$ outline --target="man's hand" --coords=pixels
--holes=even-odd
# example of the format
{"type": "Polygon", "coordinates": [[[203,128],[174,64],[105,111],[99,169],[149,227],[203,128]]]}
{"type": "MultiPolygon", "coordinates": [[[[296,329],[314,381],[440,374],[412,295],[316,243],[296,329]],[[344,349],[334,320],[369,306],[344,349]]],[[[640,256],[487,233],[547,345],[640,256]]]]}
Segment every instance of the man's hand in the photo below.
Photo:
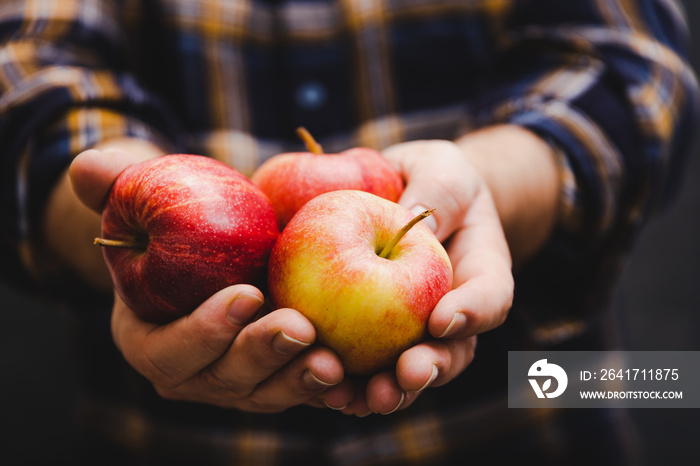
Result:
{"type": "Polygon", "coordinates": [[[141,321],[117,296],[112,317],[112,330],[114,341],[128,362],[151,382],[159,394],[166,399],[200,402],[221,407],[257,412],[278,412],[303,403],[343,380],[343,370],[340,361],[331,351],[321,347],[310,347],[316,335],[312,324],[298,312],[290,309],[280,309],[254,320],[263,303],[263,297],[259,290],[249,285],[233,285],[215,294],[192,313],[166,325],[160,326],[141,321]]]}
{"type": "Polygon", "coordinates": [[[395,371],[386,371],[372,377],[366,386],[356,387],[356,398],[343,412],[348,414],[389,413],[409,406],[426,387],[444,385],[465,370],[473,358],[477,335],[501,325],[505,320],[512,303],[514,288],[512,269],[514,260],[522,264],[537,251],[547,239],[555,221],[559,189],[557,165],[553,150],[533,133],[516,126],[503,125],[484,129],[464,136],[455,143],[447,141],[416,141],[395,145],[385,150],[384,154],[404,176],[407,184],[399,203],[417,213],[427,208],[436,208],[435,214],[425,221],[445,245],[454,269],[453,289],[439,301],[429,320],[430,338],[404,352],[398,360],[395,371]]]}
{"type": "MultiPolygon", "coordinates": [[[[454,288],[441,299],[428,321],[431,338],[402,353],[395,370],[382,372],[365,381],[344,378],[340,360],[330,350],[312,345],[316,334],[310,322],[294,309],[277,309],[256,320],[263,299],[260,291],[247,285],[236,285],[219,291],[191,314],[165,326],[157,326],[139,320],[116,295],[112,322],[113,338],[127,360],[155,385],[156,390],[165,398],[194,401],[252,411],[276,412],[298,404],[337,408],[348,414],[389,413],[409,406],[426,387],[446,384],[466,369],[474,355],[477,335],[500,325],[505,320],[513,299],[511,250],[532,254],[547,237],[556,207],[556,171],[551,150],[535,136],[519,128],[501,127],[462,138],[457,144],[447,141],[417,141],[393,146],[384,153],[408,182],[400,203],[417,213],[431,207],[438,209],[426,222],[446,246],[454,271],[454,288]],[[508,226],[510,247],[506,241],[503,225],[508,226]]],[[[88,151],[77,157],[70,170],[72,188],[86,210],[93,214],[93,227],[112,182],[125,166],[159,154],[149,150],[88,151]]]]}
{"type": "Polygon", "coordinates": [[[505,319],[512,303],[514,285],[511,269],[511,259],[499,216],[486,183],[457,145],[448,141],[415,141],[394,146],[384,151],[385,155],[405,177],[407,184],[400,203],[415,212],[435,207],[434,217],[429,217],[426,221],[446,247],[454,269],[454,288],[439,301],[429,320],[430,338],[404,352],[398,360],[395,371],[386,371],[372,377],[367,384],[364,396],[360,395],[343,411],[348,414],[364,415],[369,412],[388,413],[409,406],[426,387],[443,385],[460,374],[472,361],[476,344],[476,335],[500,325],[505,319]]]}
{"type": "MultiPolygon", "coordinates": [[[[339,359],[328,349],[311,346],[315,338],[315,331],[311,323],[298,312],[290,309],[275,310],[256,320],[263,303],[263,293],[249,285],[234,285],[218,292],[190,314],[169,324],[160,326],[142,321],[123,302],[116,293],[112,317],[112,332],[115,343],[129,363],[150,381],[161,396],[170,399],[192,401],[256,412],[277,412],[308,401],[336,384],[335,391],[325,397],[329,406],[345,406],[352,397],[352,390],[348,383],[343,383],[343,370],[339,359]]],[[[108,149],[86,151],[76,158],[69,171],[73,189],[81,203],[93,212],[99,213],[113,182],[121,171],[129,165],[160,154],[151,151],[125,150],[114,146],[108,149]]]]}

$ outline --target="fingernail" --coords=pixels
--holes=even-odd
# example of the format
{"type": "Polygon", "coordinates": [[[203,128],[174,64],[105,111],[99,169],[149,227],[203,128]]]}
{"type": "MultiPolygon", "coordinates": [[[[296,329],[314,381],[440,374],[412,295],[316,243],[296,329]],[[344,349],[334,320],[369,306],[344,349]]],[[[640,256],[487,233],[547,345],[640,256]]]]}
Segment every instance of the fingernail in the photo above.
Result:
{"type": "Polygon", "coordinates": [[[373,413],[370,411],[369,411],[365,413],[357,413],[354,415],[358,418],[364,418],[368,416],[373,413]]]}
{"type": "MultiPolygon", "coordinates": [[[[434,215],[430,215],[422,220],[421,222],[426,226],[434,233],[437,231],[437,223],[436,219],[434,215]]],[[[421,205],[418,205],[409,210],[413,213],[416,217],[427,210],[431,210],[429,208],[421,205]]]]}
{"type": "Polygon", "coordinates": [[[328,401],[324,399],[323,401],[326,407],[327,407],[333,410],[340,411],[344,409],[349,405],[346,404],[344,405],[339,407],[331,406],[328,402],[328,401]]]}
{"type": "Polygon", "coordinates": [[[310,343],[295,339],[287,335],[284,331],[280,330],[273,339],[272,346],[275,351],[283,355],[287,355],[296,354],[310,345],[310,343]]]}
{"type": "Polygon", "coordinates": [[[227,315],[229,321],[235,325],[240,326],[244,325],[264,303],[262,299],[255,295],[247,292],[241,292],[228,304],[227,315]]]}
{"type": "Polygon", "coordinates": [[[415,393],[419,393],[426,389],[427,388],[434,382],[437,377],[439,373],[439,369],[438,369],[437,365],[433,364],[433,367],[431,375],[427,381],[421,388],[414,392],[415,393]]]}
{"type": "Polygon", "coordinates": [[[303,375],[303,380],[306,385],[312,389],[327,388],[336,384],[330,383],[322,381],[315,376],[310,370],[306,370],[303,375]]]}
{"type": "Polygon", "coordinates": [[[446,329],[443,333],[439,338],[447,337],[453,335],[466,328],[467,323],[467,319],[466,315],[460,312],[456,312],[452,320],[446,329]]]}
{"type": "Polygon", "coordinates": [[[406,397],[405,393],[403,391],[401,394],[401,397],[398,404],[397,404],[395,408],[390,411],[385,413],[380,413],[383,415],[388,415],[393,413],[397,411],[402,405],[403,404],[406,397]]]}

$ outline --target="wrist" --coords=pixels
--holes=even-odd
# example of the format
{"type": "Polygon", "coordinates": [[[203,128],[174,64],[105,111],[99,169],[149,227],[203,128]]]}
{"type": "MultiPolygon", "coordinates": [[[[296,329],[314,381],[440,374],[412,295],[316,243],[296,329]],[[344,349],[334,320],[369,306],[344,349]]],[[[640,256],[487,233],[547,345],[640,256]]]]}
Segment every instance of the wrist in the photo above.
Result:
{"type": "MultiPolygon", "coordinates": [[[[51,256],[56,270],[68,270],[83,279],[85,283],[100,291],[108,291],[112,289],[111,278],[104,262],[100,248],[93,246],[93,239],[100,234],[101,217],[99,211],[85,205],[76,194],[69,171],[65,170],[48,197],[43,216],[41,239],[51,256]]],[[[118,149],[133,154],[136,159],[145,159],[162,155],[163,151],[150,142],[131,138],[120,138],[106,141],[93,148],[100,150],[118,149]]]]}
{"type": "Polygon", "coordinates": [[[525,262],[539,251],[548,239],[556,221],[560,190],[558,165],[555,150],[537,135],[521,127],[513,125],[498,125],[479,130],[462,136],[456,142],[465,153],[470,161],[482,175],[492,193],[509,245],[515,266],[525,262]]]}

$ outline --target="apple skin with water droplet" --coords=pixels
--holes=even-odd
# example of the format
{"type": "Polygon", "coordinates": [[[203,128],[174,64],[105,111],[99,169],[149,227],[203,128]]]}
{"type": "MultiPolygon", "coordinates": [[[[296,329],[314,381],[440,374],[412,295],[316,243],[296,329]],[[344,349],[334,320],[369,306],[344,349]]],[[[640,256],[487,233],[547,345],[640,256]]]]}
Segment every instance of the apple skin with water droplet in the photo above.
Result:
{"type": "Polygon", "coordinates": [[[130,166],[119,175],[111,189],[102,214],[101,238],[95,239],[123,246],[114,248],[105,243],[102,251],[117,292],[125,303],[142,319],[150,322],[165,323],[189,313],[216,292],[230,285],[244,283],[263,287],[268,257],[279,234],[275,213],[269,200],[250,180],[230,166],[207,157],[187,154],[171,154],[130,166]]]}

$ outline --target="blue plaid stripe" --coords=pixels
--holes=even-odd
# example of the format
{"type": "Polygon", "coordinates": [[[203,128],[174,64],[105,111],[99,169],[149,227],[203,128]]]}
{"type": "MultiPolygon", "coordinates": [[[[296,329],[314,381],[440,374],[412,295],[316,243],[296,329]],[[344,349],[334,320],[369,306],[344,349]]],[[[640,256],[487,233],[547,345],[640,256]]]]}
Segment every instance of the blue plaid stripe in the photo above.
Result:
{"type": "MultiPolygon", "coordinates": [[[[0,273],[17,281],[20,262],[28,260],[46,195],[74,155],[105,138],[124,135],[148,138],[177,149],[210,155],[250,174],[261,161],[278,152],[302,148],[293,129],[304,124],[330,152],[358,145],[382,148],[401,141],[425,138],[452,139],[478,126],[504,122],[518,124],[537,132],[558,150],[562,183],[559,225],[551,242],[518,279],[517,311],[508,319],[529,329],[539,343],[567,328],[582,330],[593,317],[594,299],[608,294],[631,239],[674,184],[698,125],[698,86],[687,62],[688,31],[678,3],[672,0],[218,0],[6,0],[0,3],[0,145],[2,152],[0,273]]],[[[383,436],[399,450],[381,453],[402,461],[420,460],[453,448],[460,440],[428,416],[420,424],[398,424],[383,436]],[[423,447],[414,440],[420,432],[438,439],[423,447]]],[[[283,440],[265,435],[235,439],[242,456],[284,445],[283,440]]],[[[372,437],[359,436],[329,448],[361,457],[372,437]]]]}

